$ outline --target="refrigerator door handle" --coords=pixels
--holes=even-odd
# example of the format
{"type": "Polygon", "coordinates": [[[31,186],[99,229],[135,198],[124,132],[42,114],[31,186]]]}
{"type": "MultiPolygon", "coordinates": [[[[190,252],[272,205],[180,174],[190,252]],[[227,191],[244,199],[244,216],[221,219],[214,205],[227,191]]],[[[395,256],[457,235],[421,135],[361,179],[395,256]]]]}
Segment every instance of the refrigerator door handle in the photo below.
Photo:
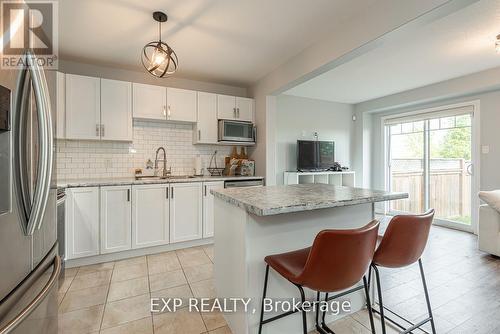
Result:
{"type": "Polygon", "coordinates": [[[18,167],[17,169],[19,174],[16,178],[21,184],[17,186],[24,203],[25,223],[23,227],[25,235],[33,235],[34,231],[40,227],[45,211],[49,195],[53,164],[53,141],[51,111],[48,88],[44,72],[39,66],[35,55],[28,50],[25,55],[25,60],[27,65],[27,69],[23,69],[18,86],[18,93],[16,106],[18,118],[17,125],[16,151],[18,167]],[[37,183],[34,188],[34,193],[31,201],[29,191],[27,185],[29,176],[27,170],[24,165],[26,163],[22,145],[25,145],[26,135],[26,115],[23,115],[29,94],[28,70],[32,81],[37,113],[38,123],[39,156],[37,170],[37,183]]]}
{"type": "Polygon", "coordinates": [[[44,287],[28,305],[10,321],[0,328],[0,334],[8,334],[13,330],[27,318],[47,296],[51,290],[57,282],[60,274],[61,268],[61,260],[58,254],[54,256],[53,263],[54,268],[48,281],[44,287]]]}

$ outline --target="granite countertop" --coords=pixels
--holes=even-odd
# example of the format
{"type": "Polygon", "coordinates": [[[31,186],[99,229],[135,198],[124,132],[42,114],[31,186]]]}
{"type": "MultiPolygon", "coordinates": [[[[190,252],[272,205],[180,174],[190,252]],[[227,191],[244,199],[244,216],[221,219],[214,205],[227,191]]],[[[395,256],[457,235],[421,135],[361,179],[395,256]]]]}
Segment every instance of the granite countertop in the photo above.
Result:
{"type": "Polygon", "coordinates": [[[295,212],[360,204],[408,198],[408,193],[398,193],[367,189],[321,184],[300,184],[296,185],[272,186],[245,188],[238,188],[216,189],[210,191],[218,198],[244,209],[249,213],[260,216],[264,216],[295,212]]]}
{"type": "Polygon", "coordinates": [[[76,179],[65,179],[57,180],[57,188],[64,188],[89,187],[98,186],[108,186],[131,185],[154,184],[179,183],[192,182],[228,181],[235,180],[246,180],[265,179],[260,176],[215,176],[185,177],[181,178],[175,176],[166,179],[152,178],[146,178],[137,180],[133,177],[111,178],[76,179]]]}

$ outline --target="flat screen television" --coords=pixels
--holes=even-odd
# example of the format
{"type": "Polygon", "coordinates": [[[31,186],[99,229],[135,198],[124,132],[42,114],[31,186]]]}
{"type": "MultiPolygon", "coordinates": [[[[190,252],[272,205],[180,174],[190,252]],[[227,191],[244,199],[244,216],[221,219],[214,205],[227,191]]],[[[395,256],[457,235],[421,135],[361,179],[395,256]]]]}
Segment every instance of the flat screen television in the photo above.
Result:
{"type": "Polygon", "coordinates": [[[335,145],[333,141],[319,141],[297,140],[297,169],[300,171],[320,171],[327,170],[333,167],[335,162],[335,145]]]}

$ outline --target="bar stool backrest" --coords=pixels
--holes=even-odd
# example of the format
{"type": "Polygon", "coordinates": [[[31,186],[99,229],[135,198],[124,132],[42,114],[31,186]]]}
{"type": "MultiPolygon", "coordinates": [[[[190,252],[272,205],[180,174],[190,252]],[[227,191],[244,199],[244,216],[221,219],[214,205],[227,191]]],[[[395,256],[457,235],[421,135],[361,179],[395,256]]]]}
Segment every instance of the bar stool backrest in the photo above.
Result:
{"type": "Polygon", "coordinates": [[[421,256],[426,246],[435,211],[432,209],[421,215],[399,215],[392,218],[386,231],[375,253],[373,262],[378,265],[391,268],[398,268],[410,265],[416,262],[421,256]]]}
{"type": "Polygon", "coordinates": [[[302,285],[314,290],[324,292],[333,292],[343,290],[351,287],[360,281],[367,270],[373,258],[377,240],[379,225],[379,221],[375,220],[360,229],[336,230],[324,230],[318,233],[311,248],[310,252],[303,271],[298,278],[302,285]]]}

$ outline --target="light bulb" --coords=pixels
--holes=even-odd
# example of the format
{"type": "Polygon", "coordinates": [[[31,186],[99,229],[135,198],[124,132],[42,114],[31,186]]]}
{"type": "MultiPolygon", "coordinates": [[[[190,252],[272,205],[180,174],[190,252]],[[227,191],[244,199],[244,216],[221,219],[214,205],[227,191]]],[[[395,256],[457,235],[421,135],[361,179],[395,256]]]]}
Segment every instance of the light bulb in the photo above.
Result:
{"type": "Polygon", "coordinates": [[[160,65],[164,62],[166,58],[165,53],[166,52],[160,51],[158,48],[154,53],[152,59],[154,64],[159,66],[160,65]]]}

